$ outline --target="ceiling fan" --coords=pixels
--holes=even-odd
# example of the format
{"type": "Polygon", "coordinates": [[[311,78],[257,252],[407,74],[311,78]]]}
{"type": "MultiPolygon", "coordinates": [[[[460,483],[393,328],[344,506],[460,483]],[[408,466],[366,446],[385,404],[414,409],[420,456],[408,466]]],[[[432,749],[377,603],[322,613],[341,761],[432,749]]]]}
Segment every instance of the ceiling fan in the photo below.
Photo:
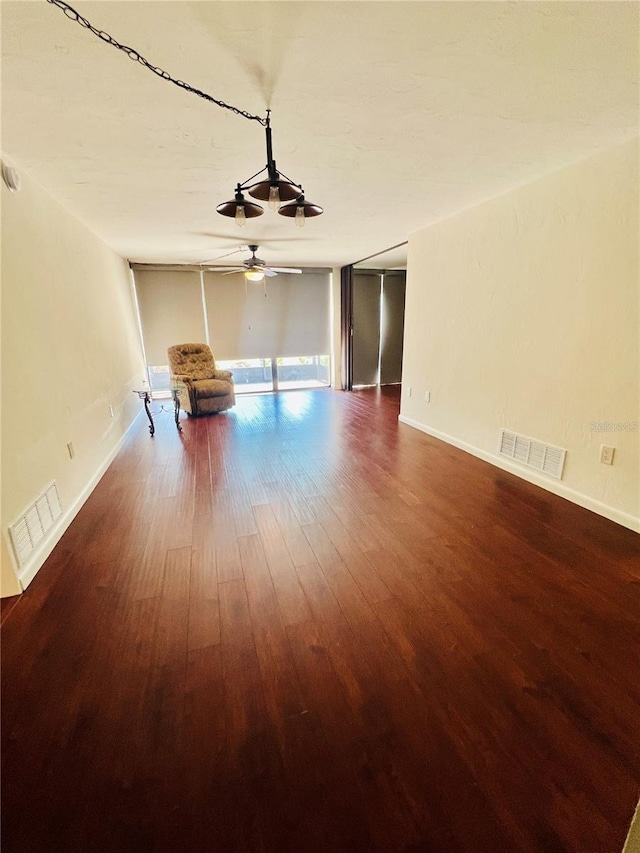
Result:
{"type": "Polygon", "coordinates": [[[280,273],[293,274],[301,274],[303,270],[295,268],[275,267],[268,267],[265,261],[257,257],[256,253],[259,248],[257,244],[251,244],[247,247],[252,253],[251,257],[242,262],[242,266],[234,265],[223,265],[211,266],[205,265],[206,271],[223,271],[223,275],[235,274],[240,272],[244,273],[246,281],[258,282],[263,281],[265,277],[273,277],[280,273]]]}

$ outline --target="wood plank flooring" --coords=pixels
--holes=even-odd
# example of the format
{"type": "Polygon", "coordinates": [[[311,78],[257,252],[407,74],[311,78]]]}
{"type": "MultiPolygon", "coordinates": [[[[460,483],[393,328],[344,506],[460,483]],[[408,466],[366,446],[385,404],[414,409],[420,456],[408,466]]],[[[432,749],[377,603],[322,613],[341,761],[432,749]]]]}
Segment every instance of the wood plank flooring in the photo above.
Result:
{"type": "Polygon", "coordinates": [[[152,440],[143,419],[24,596],[5,610],[3,627],[3,849],[6,853],[192,851],[286,853],[401,853],[620,853],[640,790],[640,589],[638,536],[398,422],[398,389],[348,394],[326,390],[240,398],[231,414],[184,420],[182,434],[161,414],[152,440]]]}

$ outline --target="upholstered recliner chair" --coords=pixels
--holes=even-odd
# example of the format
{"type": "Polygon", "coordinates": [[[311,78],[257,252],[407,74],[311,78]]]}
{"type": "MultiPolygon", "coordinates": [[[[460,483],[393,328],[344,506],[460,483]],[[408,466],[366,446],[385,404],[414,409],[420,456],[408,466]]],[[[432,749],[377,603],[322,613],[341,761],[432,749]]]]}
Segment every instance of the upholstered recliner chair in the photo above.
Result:
{"type": "Polygon", "coordinates": [[[196,343],[186,343],[173,346],[168,349],[168,358],[172,381],[180,382],[185,386],[179,392],[180,407],[190,415],[199,415],[217,413],[231,408],[235,403],[233,376],[230,371],[217,370],[211,349],[206,344],[196,343]]]}

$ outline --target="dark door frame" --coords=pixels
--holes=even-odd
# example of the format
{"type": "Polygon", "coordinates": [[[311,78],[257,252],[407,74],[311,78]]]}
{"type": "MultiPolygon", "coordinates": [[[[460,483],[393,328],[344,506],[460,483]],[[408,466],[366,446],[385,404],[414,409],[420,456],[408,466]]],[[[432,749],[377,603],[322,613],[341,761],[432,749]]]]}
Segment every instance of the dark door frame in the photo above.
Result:
{"type": "Polygon", "coordinates": [[[341,268],[341,359],[342,377],[341,386],[343,390],[352,391],[353,387],[353,274],[354,266],[398,248],[407,244],[407,240],[395,245],[341,268]]]}

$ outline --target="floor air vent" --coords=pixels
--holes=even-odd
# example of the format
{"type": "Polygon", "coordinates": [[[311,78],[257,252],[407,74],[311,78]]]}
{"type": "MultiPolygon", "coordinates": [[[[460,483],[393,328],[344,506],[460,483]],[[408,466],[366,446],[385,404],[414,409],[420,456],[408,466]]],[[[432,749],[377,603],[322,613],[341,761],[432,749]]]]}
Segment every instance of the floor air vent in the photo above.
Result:
{"type": "Polygon", "coordinates": [[[549,444],[544,443],[502,428],[500,440],[499,453],[504,456],[556,479],[561,479],[566,454],[566,450],[549,444]]]}
{"type": "Polygon", "coordinates": [[[11,536],[16,555],[21,568],[27,563],[31,555],[46,538],[49,532],[62,514],[62,509],[56,484],[52,483],[46,490],[25,512],[10,528],[11,536]]]}

